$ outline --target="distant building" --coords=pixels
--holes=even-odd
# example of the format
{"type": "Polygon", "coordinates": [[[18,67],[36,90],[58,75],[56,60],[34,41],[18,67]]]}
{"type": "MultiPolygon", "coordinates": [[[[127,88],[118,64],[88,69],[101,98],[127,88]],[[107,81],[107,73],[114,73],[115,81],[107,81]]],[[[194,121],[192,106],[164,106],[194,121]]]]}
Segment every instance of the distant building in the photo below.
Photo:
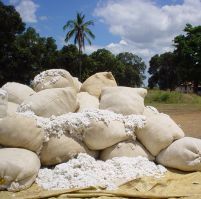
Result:
{"type": "MultiPolygon", "coordinates": [[[[179,92],[186,93],[193,93],[193,83],[191,82],[186,82],[188,83],[184,83],[177,87],[175,90],[179,92]]],[[[198,94],[201,95],[201,85],[199,85],[198,88],[198,94]]]]}
{"type": "Polygon", "coordinates": [[[188,83],[182,84],[175,89],[176,91],[184,93],[193,93],[193,84],[190,82],[186,82],[188,83]]]}

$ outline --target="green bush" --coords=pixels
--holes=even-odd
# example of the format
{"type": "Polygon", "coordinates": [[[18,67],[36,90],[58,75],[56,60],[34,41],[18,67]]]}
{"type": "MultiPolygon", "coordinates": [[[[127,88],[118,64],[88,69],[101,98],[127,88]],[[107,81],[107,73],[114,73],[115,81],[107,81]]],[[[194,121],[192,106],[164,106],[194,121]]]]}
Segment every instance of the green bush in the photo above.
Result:
{"type": "Polygon", "coordinates": [[[145,99],[145,104],[156,103],[176,104],[182,103],[185,104],[201,104],[201,97],[197,95],[193,94],[186,94],[174,91],[170,91],[154,90],[148,90],[148,94],[145,99]]]}

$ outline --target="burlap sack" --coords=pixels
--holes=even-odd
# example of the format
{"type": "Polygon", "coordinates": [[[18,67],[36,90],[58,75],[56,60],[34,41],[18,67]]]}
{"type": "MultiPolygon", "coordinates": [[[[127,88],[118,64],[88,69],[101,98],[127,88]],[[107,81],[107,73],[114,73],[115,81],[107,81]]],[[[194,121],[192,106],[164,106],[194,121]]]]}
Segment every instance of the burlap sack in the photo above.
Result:
{"type": "Polygon", "coordinates": [[[0,89],[0,118],[6,117],[7,115],[8,100],[8,95],[6,91],[2,89],[0,89]]]}
{"type": "Polygon", "coordinates": [[[73,77],[74,87],[77,92],[79,92],[82,85],[82,84],[78,79],[77,77],[73,77]]]}
{"type": "Polygon", "coordinates": [[[134,88],[132,89],[142,97],[143,97],[144,99],[147,94],[147,90],[143,88],[134,88]]]}
{"type": "Polygon", "coordinates": [[[3,87],[2,85],[2,89],[6,90],[8,94],[8,101],[11,102],[18,104],[20,104],[27,98],[35,93],[35,91],[29,87],[25,85],[19,83],[13,82],[10,82],[6,83],[3,87]]]}
{"type": "Polygon", "coordinates": [[[143,115],[147,117],[152,116],[158,114],[159,114],[159,112],[155,107],[151,106],[146,106],[144,109],[143,115]]]}
{"type": "Polygon", "coordinates": [[[46,166],[59,164],[60,163],[65,162],[74,157],[79,153],[87,153],[92,156],[95,157],[97,156],[97,152],[89,150],[85,145],[80,142],[68,136],[63,135],[60,138],[52,137],[50,139],[46,144],[45,142],[40,155],[41,164],[46,166]]]}
{"type": "Polygon", "coordinates": [[[51,69],[42,72],[36,76],[32,82],[32,85],[35,91],[38,92],[45,89],[57,88],[72,87],[75,89],[74,81],[72,76],[71,76],[69,72],[63,69],[51,69]]]}
{"type": "Polygon", "coordinates": [[[16,148],[3,148],[1,149],[0,150],[0,190],[17,191],[19,191],[30,187],[35,180],[37,175],[40,168],[40,161],[37,155],[29,150],[16,148]]]}
{"type": "Polygon", "coordinates": [[[99,107],[99,100],[95,97],[91,95],[87,92],[81,92],[77,94],[77,98],[79,106],[79,110],[78,108],[77,112],[80,112],[84,110],[85,109],[98,109],[99,107]]]}
{"type": "Polygon", "coordinates": [[[57,116],[60,115],[70,112],[75,112],[78,106],[77,99],[77,95],[75,90],[70,87],[65,87],[67,88],[62,88],[46,89],[34,94],[25,100],[23,104],[26,105],[30,106],[30,108],[36,115],[46,117],[50,117],[53,115],[57,116]]]}
{"type": "Polygon", "coordinates": [[[136,88],[122,87],[106,87],[102,89],[100,103],[100,109],[105,109],[118,113],[126,115],[133,114],[143,114],[144,108],[144,98],[139,95],[135,89],[136,88]]]}
{"type": "Polygon", "coordinates": [[[99,98],[101,93],[101,89],[108,86],[113,87],[117,86],[117,84],[111,72],[99,72],[101,73],[97,73],[91,76],[83,82],[82,86],[81,87],[80,91],[84,92],[88,92],[90,94],[99,98]]]}
{"type": "Polygon", "coordinates": [[[111,159],[114,157],[135,157],[140,156],[145,157],[152,161],[154,158],[144,147],[144,146],[137,141],[128,141],[124,142],[121,142],[117,144],[107,148],[102,151],[101,151],[100,155],[100,159],[105,161],[106,160],[111,159]]]}
{"type": "Polygon", "coordinates": [[[125,129],[124,124],[118,121],[113,121],[108,124],[110,125],[106,125],[104,122],[100,121],[93,121],[85,131],[83,140],[89,149],[96,150],[101,150],[111,146],[119,142],[129,139],[129,137],[126,132],[125,129]]]}
{"type": "Polygon", "coordinates": [[[3,118],[7,116],[7,105],[3,104],[0,104],[0,118],[3,118]]]}
{"type": "Polygon", "coordinates": [[[14,103],[12,102],[8,102],[7,116],[11,116],[15,114],[16,114],[17,109],[19,105],[19,104],[14,103]]]}
{"type": "Polygon", "coordinates": [[[16,147],[23,148],[39,153],[42,146],[44,137],[44,133],[42,129],[38,127],[37,128],[37,123],[34,119],[20,115],[14,114],[16,115],[6,117],[1,120],[0,121],[0,144],[7,147],[16,147]]]}
{"type": "Polygon", "coordinates": [[[165,149],[158,154],[157,158],[157,162],[165,166],[185,171],[201,171],[201,139],[194,138],[190,137],[184,137],[184,138],[177,140],[170,145],[165,149]]]}
{"type": "Polygon", "coordinates": [[[162,113],[161,113],[146,117],[147,121],[145,127],[140,129],[137,129],[135,133],[138,139],[148,150],[152,155],[157,156],[161,150],[169,146],[173,141],[181,138],[184,137],[184,133],[180,127],[167,115],[162,113]]]}

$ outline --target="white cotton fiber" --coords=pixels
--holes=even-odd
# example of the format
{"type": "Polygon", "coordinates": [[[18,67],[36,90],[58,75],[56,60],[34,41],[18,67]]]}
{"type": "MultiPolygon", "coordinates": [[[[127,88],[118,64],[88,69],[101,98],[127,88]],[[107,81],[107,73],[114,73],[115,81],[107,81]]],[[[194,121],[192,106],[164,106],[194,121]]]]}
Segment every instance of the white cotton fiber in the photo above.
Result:
{"type": "Polygon", "coordinates": [[[157,165],[153,162],[144,157],[117,157],[110,160],[105,161],[96,160],[92,157],[86,154],[80,153],[76,159],[71,160],[66,163],[59,164],[52,169],[45,168],[40,170],[38,176],[36,180],[37,184],[41,186],[45,189],[52,190],[62,189],[79,188],[85,188],[91,186],[100,186],[109,189],[116,189],[120,185],[127,182],[141,177],[146,176],[162,177],[167,170],[161,165],[157,165]]]}
{"type": "Polygon", "coordinates": [[[145,124],[145,116],[139,115],[129,115],[125,116],[121,114],[117,114],[111,111],[106,110],[92,109],[85,110],[81,112],[77,113],[69,113],[59,116],[53,116],[49,118],[37,117],[39,116],[34,115],[34,113],[30,111],[28,106],[23,109],[18,109],[18,113],[19,112],[24,115],[31,117],[35,117],[39,126],[45,130],[47,141],[49,136],[55,136],[59,137],[64,134],[67,134],[80,140],[83,140],[84,133],[86,128],[89,126],[92,121],[102,121],[107,125],[112,121],[119,121],[123,123],[124,124],[126,133],[131,137],[133,137],[136,128],[143,128],[145,124]]]}

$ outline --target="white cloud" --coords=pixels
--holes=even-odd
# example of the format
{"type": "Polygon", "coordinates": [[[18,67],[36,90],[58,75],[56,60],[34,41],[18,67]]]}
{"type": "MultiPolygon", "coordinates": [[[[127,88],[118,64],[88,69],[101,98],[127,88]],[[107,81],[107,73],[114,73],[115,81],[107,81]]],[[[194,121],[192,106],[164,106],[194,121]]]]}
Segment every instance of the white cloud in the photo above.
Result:
{"type": "Polygon", "coordinates": [[[83,51],[87,54],[91,54],[93,52],[98,50],[99,49],[104,48],[104,46],[92,45],[86,45],[85,47],[85,51],[83,51]]]}
{"type": "Polygon", "coordinates": [[[123,40],[122,39],[119,43],[123,45],[128,45],[126,41],[123,40]]]}
{"type": "Polygon", "coordinates": [[[184,28],[186,23],[190,23],[194,25],[199,25],[201,20],[201,0],[184,0],[182,4],[175,4],[169,5],[159,6],[152,0],[108,0],[107,2],[103,1],[104,2],[98,4],[96,10],[95,8],[94,14],[99,17],[105,23],[109,26],[109,30],[112,34],[117,35],[121,37],[121,41],[118,43],[111,43],[104,47],[110,50],[114,53],[118,53],[124,51],[129,51],[134,53],[144,58],[147,63],[150,57],[157,53],[162,53],[173,49],[172,45],[172,41],[175,36],[181,33],[184,28]]]}
{"type": "Polygon", "coordinates": [[[37,21],[37,19],[36,12],[39,6],[40,5],[37,5],[34,1],[30,0],[10,0],[10,3],[14,5],[16,9],[20,14],[21,17],[24,22],[29,23],[36,23],[37,21]]]}
{"type": "Polygon", "coordinates": [[[41,16],[38,18],[42,21],[44,21],[48,19],[48,17],[46,16],[41,16]]]}

